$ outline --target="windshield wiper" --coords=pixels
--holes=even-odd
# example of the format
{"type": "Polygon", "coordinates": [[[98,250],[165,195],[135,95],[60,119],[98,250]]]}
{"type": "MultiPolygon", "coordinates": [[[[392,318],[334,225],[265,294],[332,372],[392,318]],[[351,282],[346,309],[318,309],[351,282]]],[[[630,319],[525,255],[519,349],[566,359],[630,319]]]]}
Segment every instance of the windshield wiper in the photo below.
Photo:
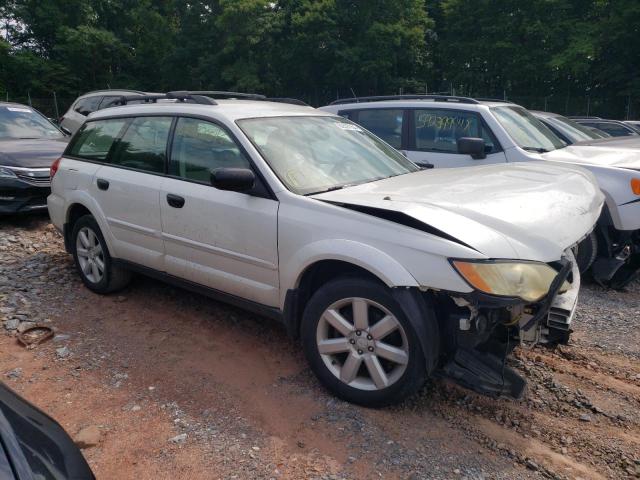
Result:
{"type": "Polygon", "coordinates": [[[523,150],[536,152],[539,153],[546,153],[551,151],[541,147],[534,147],[524,146],[526,147],[521,147],[523,150]]]}

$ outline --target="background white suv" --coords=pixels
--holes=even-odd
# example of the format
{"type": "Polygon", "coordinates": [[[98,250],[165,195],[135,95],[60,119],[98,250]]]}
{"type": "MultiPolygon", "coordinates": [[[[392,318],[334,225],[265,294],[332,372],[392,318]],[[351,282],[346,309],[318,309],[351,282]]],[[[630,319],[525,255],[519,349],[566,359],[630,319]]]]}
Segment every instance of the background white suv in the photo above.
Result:
{"type": "Polygon", "coordinates": [[[335,394],[350,401],[373,406],[398,401],[418,389],[428,376],[439,373],[486,394],[520,396],[525,381],[504,364],[504,358],[519,342],[557,343],[568,339],[580,281],[570,248],[591,231],[604,201],[592,174],[572,167],[531,165],[489,166],[463,174],[450,170],[424,171],[387,144],[350,121],[312,108],[265,101],[257,97],[221,101],[190,92],[176,92],[152,98],[170,98],[176,102],[110,108],[94,113],[72,139],[63,157],[52,166],[52,193],[48,200],[52,222],[61,230],[86,287],[103,294],[126,286],[132,271],[145,273],[281,320],[293,337],[300,337],[308,361],[319,379],[335,394]]]}
{"type": "Polygon", "coordinates": [[[111,90],[99,90],[86,93],[77,98],[64,115],[60,118],[58,122],[60,126],[70,133],[75,133],[85,121],[87,116],[96,111],[116,105],[123,96],[143,96],[147,93],[134,90],[111,90]]]}
{"type": "MultiPolygon", "coordinates": [[[[581,272],[590,270],[597,282],[621,289],[640,274],[640,152],[615,146],[568,145],[532,114],[522,107],[509,102],[446,96],[405,95],[385,97],[367,97],[340,100],[320,109],[337,114],[356,122],[406,154],[409,159],[423,166],[441,168],[539,161],[576,165],[589,170],[595,175],[606,198],[606,204],[596,230],[588,235],[576,250],[581,272]]],[[[545,231],[537,230],[530,232],[544,235],[545,231]]]]}

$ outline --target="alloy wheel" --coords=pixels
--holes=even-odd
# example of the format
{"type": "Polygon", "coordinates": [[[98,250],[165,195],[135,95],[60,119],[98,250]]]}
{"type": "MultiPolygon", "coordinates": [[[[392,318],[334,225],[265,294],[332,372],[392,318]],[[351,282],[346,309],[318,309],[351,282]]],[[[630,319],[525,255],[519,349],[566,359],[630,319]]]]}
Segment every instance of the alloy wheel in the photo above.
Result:
{"type": "Polygon", "coordinates": [[[399,320],[385,306],[366,298],[355,297],[342,299],[332,304],[325,310],[318,323],[316,334],[317,348],[326,367],[340,380],[351,387],[363,390],[380,390],[388,387],[400,379],[407,367],[409,360],[409,348],[406,334],[399,320]]]}
{"type": "Polygon", "coordinates": [[[76,239],[76,252],[81,271],[88,281],[94,283],[98,283],[103,279],[105,272],[105,261],[103,248],[95,232],[90,227],[83,227],[78,232],[76,239]]]}

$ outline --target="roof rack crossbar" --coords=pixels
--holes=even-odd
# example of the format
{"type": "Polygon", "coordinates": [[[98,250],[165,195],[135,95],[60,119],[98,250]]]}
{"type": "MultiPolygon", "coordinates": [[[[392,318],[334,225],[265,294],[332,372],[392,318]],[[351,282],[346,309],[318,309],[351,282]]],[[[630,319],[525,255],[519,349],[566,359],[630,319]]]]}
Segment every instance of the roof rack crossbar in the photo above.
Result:
{"type": "Polygon", "coordinates": [[[120,105],[126,105],[131,101],[146,103],[157,103],[157,100],[167,99],[170,100],[176,100],[180,102],[191,101],[198,104],[217,105],[217,102],[211,98],[188,91],[172,91],[165,94],[139,95],[133,96],[120,96],[117,103],[120,105]]]}
{"type": "Polygon", "coordinates": [[[477,104],[481,103],[472,98],[446,95],[391,95],[387,96],[374,96],[360,97],[344,98],[333,101],[330,105],[335,105],[351,103],[371,102],[395,100],[423,100],[440,101],[456,103],[473,104],[477,104]]]}

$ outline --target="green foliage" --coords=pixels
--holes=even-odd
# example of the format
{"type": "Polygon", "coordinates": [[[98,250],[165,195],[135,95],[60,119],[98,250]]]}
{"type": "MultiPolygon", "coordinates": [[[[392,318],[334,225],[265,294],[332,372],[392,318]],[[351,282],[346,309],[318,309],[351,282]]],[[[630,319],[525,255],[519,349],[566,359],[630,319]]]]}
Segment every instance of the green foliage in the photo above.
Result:
{"type": "Polygon", "coordinates": [[[0,33],[7,41],[0,41],[0,91],[47,96],[52,90],[69,97],[94,88],[125,87],[154,91],[173,89],[224,89],[254,91],[280,96],[298,96],[320,105],[339,95],[404,93],[455,89],[458,94],[485,96],[543,97],[559,101],[568,109],[570,97],[591,95],[608,98],[618,114],[627,98],[640,99],[640,1],[634,0],[371,0],[13,0],[0,0],[0,33]]]}

